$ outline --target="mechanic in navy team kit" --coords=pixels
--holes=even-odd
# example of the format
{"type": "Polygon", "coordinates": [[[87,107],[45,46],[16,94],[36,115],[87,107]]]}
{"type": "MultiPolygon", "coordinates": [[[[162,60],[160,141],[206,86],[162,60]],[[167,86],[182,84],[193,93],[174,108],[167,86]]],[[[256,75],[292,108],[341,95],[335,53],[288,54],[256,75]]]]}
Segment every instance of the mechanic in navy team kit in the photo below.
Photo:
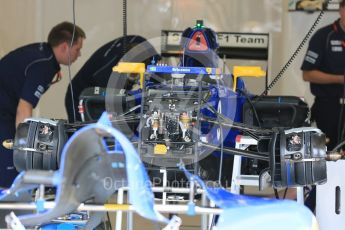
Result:
{"type": "MultiPolygon", "coordinates": [[[[325,133],[327,138],[327,146],[328,150],[332,150],[343,139],[342,134],[342,130],[344,123],[343,116],[339,120],[344,100],[344,84],[345,62],[345,0],[341,0],[339,4],[339,10],[340,18],[333,23],[318,30],[312,37],[301,68],[303,72],[303,80],[310,82],[310,86],[311,92],[315,97],[311,110],[311,120],[316,122],[317,127],[325,133]]],[[[314,209],[315,203],[310,207],[314,209]]],[[[345,106],[343,114],[345,113],[345,106]]]]}
{"type": "Polygon", "coordinates": [[[67,22],[62,22],[51,29],[47,42],[30,44],[19,48],[9,53],[0,60],[0,187],[9,187],[17,174],[13,164],[13,154],[11,150],[5,149],[2,145],[3,141],[14,138],[16,127],[27,118],[32,116],[32,111],[36,106],[41,96],[50,86],[61,78],[60,71],[60,64],[67,65],[71,64],[79,57],[83,42],[86,37],[84,31],[79,27],[67,22]],[[72,38],[74,43],[71,44],[72,38]]]}
{"type": "Polygon", "coordinates": [[[345,61],[345,0],[341,0],[339,10],[340,18],[333,23],[322,28],[315,33],[311,39],[309,45],[304,61],[301,68],[303,71],[303,80],[310,82],[311,93],[315,96],[315,100],[311,110],[311,118],[316,121],[317,127],[321,129],[326,135],[329,141],[327,144],[328,150],[332,150],[339,141],[339,133],[342,134],[340,129],[343,125],[339,123],[339,118],[342,102],[342,98],[344,94],[343,85],[344,81],[345,61]]]}
{"type": "MultiPolygon", "coordinates": [[[[72,99],[71,88],[69,85],[65,97],[65,106],[69,121],[72,122],[81,120],[80,114],[78,113],[79,97],[84,89],[91,87],[99,87],[106,88],[114,66],[124,57],[124,38],[126,38],[126,50],[128,51],[140,44],[139,48],[136,48],[133,53],[130,52],[126,53],[126,57],[127,61],[136,62],[145,62],[147,65],[152,59],[154,55],[157,60],[157,53],[153,46],[142,37],[133,35],[127,35],[129,36],[117,38],[105,44],[95,51],[78,72],[72,81],[73,97],[73,101],[72,99]],[[72,101],[74,102],[74,110],[73,105],[72,101]]],[[[130,89],[133,83],[128,78],[125,85],[126,89],[130,89]]]]}

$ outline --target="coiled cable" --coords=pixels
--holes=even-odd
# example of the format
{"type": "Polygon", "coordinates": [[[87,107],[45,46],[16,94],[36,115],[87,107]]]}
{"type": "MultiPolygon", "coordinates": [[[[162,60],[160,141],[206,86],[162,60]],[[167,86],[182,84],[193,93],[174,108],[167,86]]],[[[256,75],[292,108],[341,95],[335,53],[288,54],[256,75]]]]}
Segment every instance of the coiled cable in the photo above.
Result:
{"type": "Polygon", "coordinates": [[[127,0],[123,0],[123,55],[124,57],[127,51],[127,0]]]}
{"type": "MultiPolygon", "coordinates": [[[[301,50],[307,42],[313,33],[323,16],[325,12],[323,9],[322,9],[311,27],[305,36],[302,41],[294,52],[290,58],[280,71],[272,81],[265,89],[260,95],[260,96],[255,99],[254,98],[254,103],[258,101],[265,95],[267,95],[267,92],[273,88],[273,87],[280,79],[297,56],[301,50]]],[[[332,0],[328,0],[324,3],[326,5],[332,0]]]]}

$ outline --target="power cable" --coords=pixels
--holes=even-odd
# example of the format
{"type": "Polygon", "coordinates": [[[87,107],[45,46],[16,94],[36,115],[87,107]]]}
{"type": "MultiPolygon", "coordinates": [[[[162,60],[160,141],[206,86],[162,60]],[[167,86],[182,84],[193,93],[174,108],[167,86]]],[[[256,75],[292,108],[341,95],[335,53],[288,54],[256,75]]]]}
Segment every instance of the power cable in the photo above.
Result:
{"type": "Polygon", "coordinates": [[[337,145],[337,146],[332,149],[332,152],[338,151],[338,149],[340,149],[344,144],[345,146],[345,140],[341,142],[337,145]]]}
{"type": "Polygon", "coordinates": [[[250,98],[248,94],[248,93],[241,89],[237,89],[237,91],[238,91],[246,97],[246,101],[247,100],[249,104],[252,109],[253,113],[258,125],[258,127],[262,128],[260,120],[256,109],[253,102],[250,98]]]}
{"type": "Polygon", "coordinates": [[[75,0],[73,0],[72,2],[72,6],[73,24],[73,29],[72,36],[69,47],[68,58],[68,72],[69,80],[70,84],[69,85],[71,92],[72,103],[73,111],[73,122],[77,121],[76,120],[76,113],[75,109],[74,96],[72,83],[71,70],[70,65],[71,67],[71,51],[74,41],[76,27],[75,16],[75,0]]]}
{"type": "MultiPolygon", "coordinates": [[[[222,175],[223,166],[224,150],[223,127],[218,115],[216,115],[217,121],[219,124],[219,128],[220,134],[219,139],[220,137],[220,161],[219,165],[218,180],[219,185],[222,186],[222,181],[221,183],[222,175]]],[[[218,108],[222,109],[221,102],[221,100],[219,100],[220,104],[219,102],[218,108]]],[[[219,82],[217,79],[217,83],[218,89],[220,89],[219,82]]],[[[221,110],[220,113],[222,112],[221,110]]]]}
{"type": "MultiPolygon", "coordinates": [[[[305,36],[302,41],[294,52],[290,58],[277,75],[272,81],[265,89],[260,95],[260,96],[255,99],[254,102],[254,103],[258,101],[265,95],[267,95],[267,92],[273,88],[273,87],[280,79],[297,56],[306,43],[309,39],[319,23],[325,13],[323,9],[322,9],[311,27],[305,36]]],[[[332,0],[327,0],[324,4],[326,5],[332,0]]]]}
{"type": "Polygon", "coordinates": [[[127,51],[127,44],[128,46],[127,41],[127,0],[123,0],[123,16],[122,14],[123,18],[123,55],[124,57],[127,51]]]}

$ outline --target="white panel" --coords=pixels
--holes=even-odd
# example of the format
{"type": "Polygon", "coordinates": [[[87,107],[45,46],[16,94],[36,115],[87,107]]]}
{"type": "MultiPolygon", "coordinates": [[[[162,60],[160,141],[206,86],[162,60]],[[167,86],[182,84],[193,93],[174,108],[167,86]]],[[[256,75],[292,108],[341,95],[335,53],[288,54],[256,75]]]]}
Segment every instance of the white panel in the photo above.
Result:
{"type": "Polygon", "coordinates": [[[343,230],[345,226],[345,183],[343,177],[345,170],[345,161],[341,160],[336,162],[327,162],[327,183],[323,185],[317,186],[316,211],[316,215],[319,225],[319,230],[330,230],[328,229],[337,230],[343,230]],[[336,207],[336,193],[337,187],[339,190],[339,195],[338,199],[340,207],[337,211],[336,207]]]}

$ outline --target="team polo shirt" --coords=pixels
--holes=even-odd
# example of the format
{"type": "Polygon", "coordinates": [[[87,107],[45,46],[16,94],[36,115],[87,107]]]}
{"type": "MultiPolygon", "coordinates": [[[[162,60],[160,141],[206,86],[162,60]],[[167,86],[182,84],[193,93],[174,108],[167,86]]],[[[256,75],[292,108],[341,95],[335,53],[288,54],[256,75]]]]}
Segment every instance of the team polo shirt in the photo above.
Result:
{"type": "MultiPolygon", "coordinates": [[[[316,32],[313,36],[310,41],[309,46],[302,65],[301,69],[306,71],[311,70],[319,70],[326,73],[340,75],[344,75],[345,69],[345,32],[341,28],[338,20],[332,24],[322,28],[316,32]]],[[[327,97],[343,97],[343,85],[339,84],[320,84],[310,83],[311,92],[315,96],[324,98],[327,97]]]]}
{"type": "Polygon", "coordinates": [[[0,111],[11,116],[15,116],[19,99],[23,99],[31,104],[35,108],[41,96],[49,87],[53,78],[60,70],[60,66],[55,57],[51,46],[47,43],[36,43],[21,47],[9,53],[0,60],[0,111]]]}

